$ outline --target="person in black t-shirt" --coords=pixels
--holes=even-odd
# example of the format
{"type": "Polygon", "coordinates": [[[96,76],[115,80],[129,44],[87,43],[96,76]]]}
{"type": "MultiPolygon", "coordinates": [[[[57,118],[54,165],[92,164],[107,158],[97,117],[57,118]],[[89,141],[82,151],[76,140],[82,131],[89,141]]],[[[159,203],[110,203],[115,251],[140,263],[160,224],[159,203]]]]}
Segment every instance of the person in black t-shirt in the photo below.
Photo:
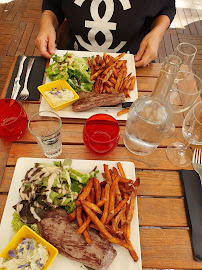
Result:
{"type": "Polygon", "coordinates": [[[135,55],[136,67],[145,66],[157,57],[159,44],[165,32],[174,18],[175,12],[175,0],[85,0],[43,0],[42,9],[42,15],[40,29],[36,40],[36,44],[39,49],[42,56],[49,58],[55,52],[56,48],[55,39],[56,41],[56,33],[55,31],[66,17],[69,25],[69,40],[67,49],[76,50],[84,50],[101,52],[128,52],[135,55]]]}

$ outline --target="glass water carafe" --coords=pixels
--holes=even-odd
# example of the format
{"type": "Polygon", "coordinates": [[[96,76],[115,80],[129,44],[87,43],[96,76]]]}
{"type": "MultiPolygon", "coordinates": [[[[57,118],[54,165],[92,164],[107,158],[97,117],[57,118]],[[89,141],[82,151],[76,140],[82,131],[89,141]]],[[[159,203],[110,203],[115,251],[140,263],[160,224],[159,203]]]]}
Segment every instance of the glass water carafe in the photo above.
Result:
{"type": "Polygon", "coordinates": [[[181,64],[181,61],[179,57],[170,55],[166,57],[163,64],[153,92],[151,95],[145,95],[137,99],[132,105],[130,109],[128,114],[128,118],[126,122],[126,126],[124,138],[124,143],[128,150],[135,154],[140,155],[146,155],[150,154],[157,148],[164,136],[171,126],[173,122],[173,114],[172,107],[168,101],[166,100],[168,93],[170,90],[181,64]]]}

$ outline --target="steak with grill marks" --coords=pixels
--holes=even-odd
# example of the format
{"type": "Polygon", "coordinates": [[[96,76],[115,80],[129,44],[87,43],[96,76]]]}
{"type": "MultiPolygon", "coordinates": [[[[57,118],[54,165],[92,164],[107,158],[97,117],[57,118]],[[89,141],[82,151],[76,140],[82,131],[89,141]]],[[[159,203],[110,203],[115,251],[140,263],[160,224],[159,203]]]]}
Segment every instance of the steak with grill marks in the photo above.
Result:
{"type": "Polygon", "coordinates": [[[89,230],[89,234],[92,240],[92,245],[88,245],[82,235],[77,233],[78,226],[76,221],[68,222],[67,219],[67,215],[66,211],[60,208],[56,209],[48,212],[46,216],[40,221],[39,226],[40,232],[43,238],[45,239],[58,249],[59,253],[71,259],[79,262],[93,269],[98,270],[107,270],[117,254],[111,243],[104,239],[99,236],[95,230],[89,230]]]}

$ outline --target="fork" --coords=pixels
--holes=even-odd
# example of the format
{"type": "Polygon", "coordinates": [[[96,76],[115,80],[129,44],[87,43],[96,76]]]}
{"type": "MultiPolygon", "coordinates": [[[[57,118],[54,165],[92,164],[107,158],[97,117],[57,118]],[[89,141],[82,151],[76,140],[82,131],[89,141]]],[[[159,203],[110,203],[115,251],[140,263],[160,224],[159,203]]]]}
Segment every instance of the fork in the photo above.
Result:
{"type": "Polygon", "coordinates": [[[195,148],[192,160],[192,164],[194,169],[199,175],[201,182],[201,186],[202,184],[202,156],[201,149],[199,149],[195,148]]]}
{"type": "Polygon", "coordinates": [[[27,70],[25,78],[24,86],[22,91],[21,92],[19,96],[18,101],[22,101],[26,100],[29,96],[28,86],[26,85],[28,85],[28,81],[31,69],[32,69],[33,64],[35,60],[35,58],[31,58],[28,63],[27,70]]]}

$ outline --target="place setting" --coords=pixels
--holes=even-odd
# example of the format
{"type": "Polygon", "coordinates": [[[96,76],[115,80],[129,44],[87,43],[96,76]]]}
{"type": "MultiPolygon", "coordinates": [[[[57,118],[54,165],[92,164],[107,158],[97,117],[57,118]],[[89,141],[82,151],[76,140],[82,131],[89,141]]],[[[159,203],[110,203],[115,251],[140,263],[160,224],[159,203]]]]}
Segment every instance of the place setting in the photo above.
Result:
{"type": "MultiPolygon", "coordinates": [[[[17,78],[13,83],[15,89],[13,99],[7,98],[3,100],[6,105],[4,109],[5,113],[3,117],[7,119],[0,135],[3,140],[8,140],[12,142],[20,142],[23,138],[24,133],[28,130],[40,147],[42,152],[48,159],[42,158],[18,158],[13,177],[0,227],[1,249],[8,243],[1,256],[6,256],[6,251],[14,250],[19,245],[23,245],[19,240],[20,235],[26,235],[24,224],[28,224],[33,231],[39,232],[36,224],[45,220],[45,212],[41,215],[35,207],[34,196],[26,199],[23,194],[24,184],[20,181],[27,177],[32,167],[34,171],[36,166],[45,166],[47,178],[42,176],[41,181],[47,181],[47,188],[43,186],[40,196],[44,197],[44,189],[54,188],[50,191],[43,203],[49,203],[48,211],[60,215],[55,209],[63,209],[67,216],[74,216],[71,230],[75,231],[74,237],[78,238],[74,248],[84,249],[85,257],[89,254],[89,260],[82,260],[75,256],[74,260],[68,259],[71,255],[71,247],[62,242],[65,256],[53,254],[47,262],[41,260],[39,264],[51,264],[50,269],[56,266],[60,269],[66,269],[67,264],[71,269],[77,269],[81,267],[89,269],[101,267],[101,262],[106,269],[122,269],[127,259],[127,269],[142,269],[137,201],[137,189],[139,185],[139,180],[135,174],[135,165],[131,162],[119,162],[104,160],[102,157],[115,149],[120,137],[120,128],[117,119],[117,112],[123,109],[120,105],[118,108],[112,107],[112,111],[116,111],[115,115],[106,114],[111,108],[103,108],[95,114],[90,112],[90,117],[84,116],[85,120],[83,127],[83,142],[93,155],[99,155],[103,160],[58,159],[63,152],[63,146],[61,132],[63,117],[60,112],[66,108],[70,108],[80,97],[70,85],[61,78],[57,80],[38,86],[38,91],[43,97],[48,106],[47,110],[43,109],[29,117],[23,108],[23,103],[32,99],[31,95],[24,100],[20,98],[21,93],[15,92],[25,88],[20,78],[24,71],[23,65],[27,58],[22,58],[18,66],[19,71],[13,75],[17,78]],[[84,215],[89,221],[87,227],[94,225],[105,238],[99,236],[92,230],[86,240],[87,228],[83,231],[83,235],[77,233],[75,221],[80,227],[85,224],[84,215]],[[60,199],[60,196],[53,197],[60,185],[66,185],[68,196],[60,199]],[[80,199],[78,190],[83,189],[81,196],[87,192],[92,198],[91,202],[87,199],[80,199]],[[50,178],[58,175],[61,182],[57,188],[50,178]],[[76,198],[82,203],[83,209],[75,205],[76,198]],[[126,236],[120,228],[122,222],[123,229],[127,221],[126,236]],[[93,251],[97,260],[92,263],[90,258],[93,251]],[[17,219],[22,220],[21,213],[26,220],[20,224],[17,219]],[[104,250],[96,251],[102,243],[104,250]],[[30,206],[29,215],[23,215],[30,206]],[[115,190],[120,190],[116,199],[115,190]],[[105,181],[107,182],[106,187],[100,184],[105,181]],[[16,232],[15,239],[9,242],[16,232]],[[126,203],[129,207],[126,214],[126,203]],[[82,240],[84,235],[87,243],[82,240]],[[66,174],[66,184],[63,178],[66,174]],[[80,179],[85,182],[79,184],[80,179]],[[55,206],[57,200],[59,208],[55,206]],[[17,134],[12,134],[14,129],[17,134]],[[89,188],[92,181],[93,186],[89,188]],[[50,205],[50,198],[53,199],[50,205]],[[95,207],[98,212],[94,212],[95,207]],[[21,200],[24,206],[22,208],[21,200]],[[105,255],[108,258],[106,262],[105,255]],[[20,127],[18,131],[16,127],[20,127]]],[[[135,85],[135,76],[127,72],[126,60],[119,61],[120,54],[113,54],[113,58],[107,58],[110,63],[108,70],[113,61],[125,65],[123,74],[119,77],[119,83],[126,81],[123,91],[121,99],[124,103],[125,98],[131,84],[135,85]]],[[[28,64],[28,72],[24,79],[30,93],[29,81],[35,68],[33,59],[28,64]]],[[[60,251],[62,247],[45,236],[41,231],[42,236],[60,251]]],[[[49,251],[54,251],[33,234],[30,239],[38,239],[49,251]]],[[[70,240],[70,235],[64,235],[64,239],[70,240]]],[[[67,113],[64,117],[72,117],[67,113]]],[[[111,105],[105,102],[104,106],[111,105]]],[[[113,96],[111,100],[114,106],[113,96]]],[[[109,75],[106,71],[105,77],[109,75]]],[[[125,59],[130,59],[127,55],[125,59]]],[[[58,228],[56,227],[55,235],[58,228]]],[[[56,217],[55,224],[57,225],[56,217]]]]}
{"type": "MultiPolygon", "coordinates": [[[[5,99],[0,99],[0,139],[12,142],[12,146],[33,144],[33,156],[21,156],[14,161],[14,171],[0,227],[0,238],[4,240],[0,243],[1,257],[7,258],[5,251],[10,254],[23,247],[24,243],[22,237],[28,234],[27,241],[35,245],[34,239],[41,243],[51,256],[42,262],[41,258],[37,258],[37,264],[52,269],[111,269],[142,270],[142,262],[139,227],[138,192],[141,180],[136,174],[136,160],[149,155],[153,155],[173,125],[174,114],[187,112],[182,127],[183,136],[191,145],[201,145],[202,104],[200,100],[201,88],[201,80],[189,71],[180,70],[183,62],[178,53],[166,56],[160,70],[152,92],[139,96],[133,55],[128,54],[67,51],[58,50],[52,57],[46,71],[46,81],[42,75],[36,80],[37,61],[44,60],[27,57],[18,57],[5,99]],[[122,149],[126,155],[134,156],[134,160],[130,161],[114,155],[118,149],[122,149]],[[38,111],[28,116],[25,109],[29,101],[32,106],[38,105],[38,111]],[[74,145],[74,138],[66,139],[63,133],[67,134],[70,125],[77,141],[74,145]],[[187,93],[182,93],[183,83],[191,87],[193,95],[188,97],[187,93]],[[124,120],[125,126],[123,130],[120,120],[124,120]],[[70,157],[69,148],[76,158],[70,157]],[[76,153],[80,147],[82,154],[76,153]],[[34,153],[40,153],[40,157],[36,157],[34,153]],[[26,144],[23,137],[26,133],[26,144]],[[29,230],[36,232],[31,235],[29,230]],[[73,129],[78,129],[78,135],[73,129]],[[194,83],[188,84],[189,79],[194,83]],[[173,97],[177,92],[178,98],[173,97]]],[[[201,247],[198,240],[201,236],[198,223],[201,211],[201,186],[198,174],[191,170],[179,170],[185,201],[185,205],[195,261],[201,261],[201,247]],[[196,186],[189,178],[197,179],[196,186]]],[[[192,162],[196,171],[200,174],[201,156],[201,150],[192,151],[187,144],[183,149],[181,144],[176,153],[185,159],[185,148],[191,157],[187,166],[192,162]]],[[[173,153],[168,158],[172,163],[173,153]]],[[[180,168],[183,163],[174,164],[180,168]]],[[[45,64],[39,67],[45,69],[45,64]]]]}

